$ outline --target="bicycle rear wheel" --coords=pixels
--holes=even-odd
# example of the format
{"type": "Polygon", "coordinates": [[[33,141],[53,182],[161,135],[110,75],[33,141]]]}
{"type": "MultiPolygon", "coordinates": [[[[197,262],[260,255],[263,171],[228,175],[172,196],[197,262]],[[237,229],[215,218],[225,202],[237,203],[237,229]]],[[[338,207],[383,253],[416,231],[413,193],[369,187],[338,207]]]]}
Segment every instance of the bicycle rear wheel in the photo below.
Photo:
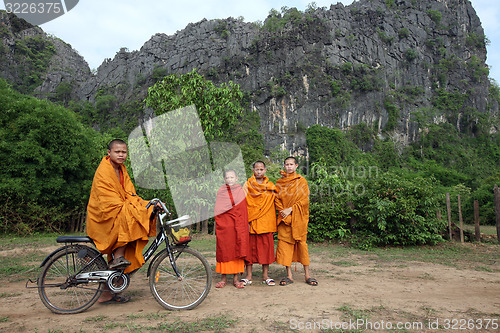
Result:
{"type": "Polygon", "coordinates": [[[101,294],[104,287],[104,282],[97,282],[77,283],[74,278],[76,273],[81,273],[102,270],[106,270],[107,266],[105,261],[97,250],[83,245],[70,245],[55,253],[51,259],[44,265],[38,279],[38,287],[39,295],[44,305],[54,313],[63,314],[71,314],[83,312],[95,303],[101,294]],[[88,264],[95,259],[90,265],[88,264]]]}
{"type": "Polygon", "coordinates": [[[189,248],[185,248],[174,254],[175,264],[181,277],[177,276],[170,261],[168,253],[165,249],[157,258],[152,265],[152,267],[149,278],[150,289],[156,300],[165,308],[171,310],[189,310],[194,308],[200,304],[207,296],[210,290],[212,282],[212,277],[210,265],[207,261],[198,251],[189,248]]]}

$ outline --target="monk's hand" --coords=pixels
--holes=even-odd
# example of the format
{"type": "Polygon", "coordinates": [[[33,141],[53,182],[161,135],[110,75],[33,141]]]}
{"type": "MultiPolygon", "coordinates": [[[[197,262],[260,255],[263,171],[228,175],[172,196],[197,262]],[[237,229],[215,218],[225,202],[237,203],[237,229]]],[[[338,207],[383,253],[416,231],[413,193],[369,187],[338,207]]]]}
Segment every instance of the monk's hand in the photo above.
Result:
{"type": "Polygon", "coordinates": [[[293,209],[293,207],[288,207],[290,208],[286,208],[281,211],[280,212],[281,217],[284,218],[291,214],[293,209]]]}
{"type": "Polygon", "coordinates": [[[156,204],[154,208],[155,210],[161,213],[163,212],[163,209],[160,203],[159,202],[157,203],[156,204]]]}

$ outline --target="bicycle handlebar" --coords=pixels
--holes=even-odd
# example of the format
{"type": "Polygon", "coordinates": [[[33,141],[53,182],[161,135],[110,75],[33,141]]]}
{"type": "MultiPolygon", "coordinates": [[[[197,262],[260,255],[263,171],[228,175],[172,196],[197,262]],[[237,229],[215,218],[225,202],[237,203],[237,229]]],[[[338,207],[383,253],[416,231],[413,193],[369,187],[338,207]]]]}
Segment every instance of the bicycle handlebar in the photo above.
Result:
{"type": "Polygon", "coordinates": [[[151,200],[150,201],[147,205],[146,208],[148,208],[152,205],[156,205],[158,202],[165,213],[170,214],[170,212],[166,207],[164,203],[159,199],[157,198],[155,198],[151,200]]]}

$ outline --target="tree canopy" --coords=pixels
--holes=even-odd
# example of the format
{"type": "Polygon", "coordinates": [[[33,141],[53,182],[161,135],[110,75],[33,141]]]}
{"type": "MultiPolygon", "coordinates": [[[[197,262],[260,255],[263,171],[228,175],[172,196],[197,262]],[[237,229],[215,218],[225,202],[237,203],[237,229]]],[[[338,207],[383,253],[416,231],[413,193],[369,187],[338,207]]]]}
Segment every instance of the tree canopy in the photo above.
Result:
{"type": "Polygon", "coordinates": [[[21,206],[33,206],[57,207],[69,211],[80,210],[85,206],[96,165],[100,154],[98,133],[91,129],[82,125],[77,119],[75,114],[61,106],[16,93],[4,80],[0,80],[0,180],[0,199],[4,204],[1,209],[0,214],[8,213],[8,209],[17,209],[21,206]]]}

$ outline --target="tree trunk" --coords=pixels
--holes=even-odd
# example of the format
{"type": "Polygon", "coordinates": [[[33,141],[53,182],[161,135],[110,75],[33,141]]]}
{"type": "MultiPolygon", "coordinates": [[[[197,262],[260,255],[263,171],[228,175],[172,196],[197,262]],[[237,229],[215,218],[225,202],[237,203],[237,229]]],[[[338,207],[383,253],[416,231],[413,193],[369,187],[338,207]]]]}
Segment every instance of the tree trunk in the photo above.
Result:
{"type": "Polygon", "coordinates": [[[459,216],[460,234],[460,239],[461,243],[464,243],[464,236],[463,225],[463,221],[461,207],[461,198],[459,193],[458,196],[458,208],[459,216]]]}
{"type": "Polygon", "coordinates": [[[495,184],[494,187],[494,194],[495,206],[496,222],[497,240],[500,244],[500,191],[499,187],[495,184]]]}
{"type": "Polygon", "coordinates": [[[451,221],[451,211],[450,194],[448,193],[446,193],[446,200],[448,219],[448,225],[449,239],[451,242],[452,238],[452,234],[451,221]]]}

